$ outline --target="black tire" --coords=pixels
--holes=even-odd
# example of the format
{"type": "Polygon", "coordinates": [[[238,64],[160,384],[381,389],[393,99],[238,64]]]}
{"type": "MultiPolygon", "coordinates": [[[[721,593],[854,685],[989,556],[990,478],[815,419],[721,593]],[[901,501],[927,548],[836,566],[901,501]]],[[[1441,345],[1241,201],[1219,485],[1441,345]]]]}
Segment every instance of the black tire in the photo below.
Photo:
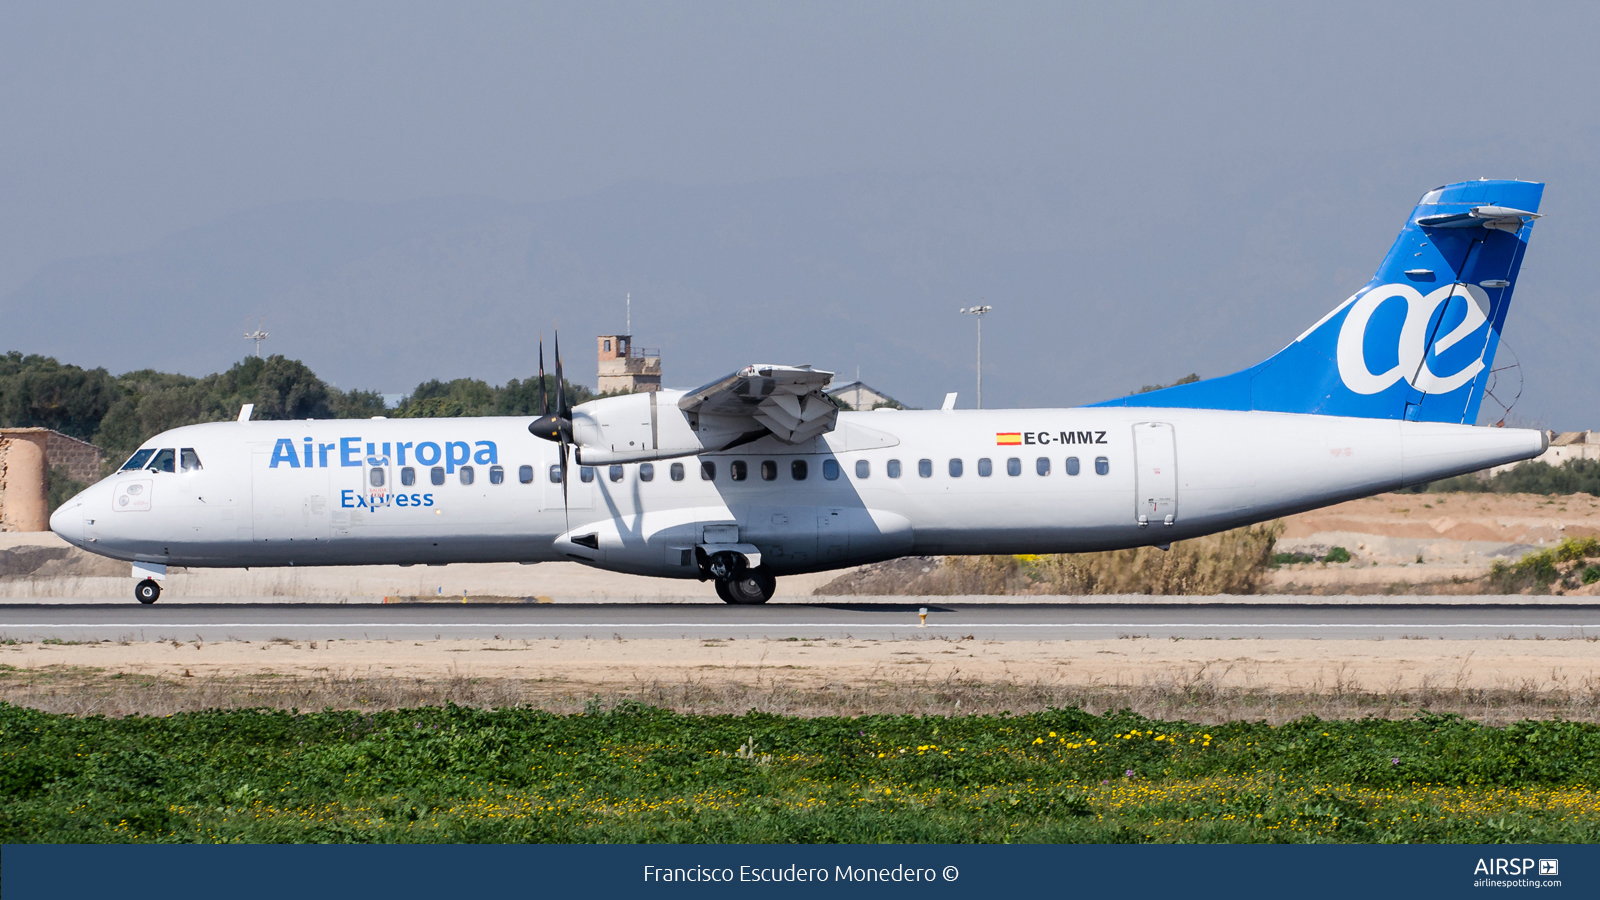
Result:
{"type": "Polygon", "coordinates": [[[720,579],[714,581],[715,588],[718,595],[725,603],[731,604],[738,603],[729,591],[728,582],[720,579]]]}
{"type": "Polygon", "coordinates": [[[135,597],[141,604],[148,605],[153,604],[159,599],[161,592],[160,585],[152,579],[145,579],[137,584],[135,590],[135,597]]]}
{"type": "Polygon", "coordinates": [[[743,570],[726,582],[729,602],[740,605],[755,605],[764,604],[774,595],[776,587],[776,578],[762,568],[743,570]]]}

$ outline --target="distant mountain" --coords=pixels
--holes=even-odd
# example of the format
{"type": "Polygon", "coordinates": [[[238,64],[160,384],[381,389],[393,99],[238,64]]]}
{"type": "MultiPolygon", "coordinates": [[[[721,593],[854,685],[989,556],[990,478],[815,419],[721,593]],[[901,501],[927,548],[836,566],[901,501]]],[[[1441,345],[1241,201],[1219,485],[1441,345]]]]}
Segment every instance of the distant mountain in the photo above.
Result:
{"type": "MultiPolygon", "coordinates": [[[[628,183],[582,197],[520,205],[472,197],[379,204],[330,201],[263,208],[180,232],[137,254],[71,260],[48,266],[0,302],[0,348],[51,354],[77,364],[120,371],[149,367],[200,375],[224,369],[250,349],[242,334],[265,313],[268,351],[300,359],[340,387],[403,393],[425,379],[471,376],[499,383],[534,371],[537,335],[560,323],[568,374],[593,385],[596,334],[623,330],[623,294],[632,291],[636,344],[662,348],[666,383],[690,388],[750,362],[812,363],[867,380],[912,405],[936,407],[947,390],[973,400],[974,322],[956,311],[982,298],[996,308],[984,321],[987,406],[1086,403],[1195,372],[1215,376],[1266,357],[1367,281],[1423,186],[1368,185],[1356,192],[1283,191],[1236,176],[1237,184],[1065,182],[1025,174],[896,176],[862,173],[725,187],[628,183]]],[[[1535,345],[1529,334],[1562,316],[1513,308],[1508,337],[1518,348],[1535,345]]],[[[1594,403],[1600,393],[1589,378],[1560,400],[1594,403]]],[[[1521,408],[1538,414],[1548,406],[1529,392],[1521,408]]],[[[1523,352],[1530,373],[1544,363],[1523,352]]]]}

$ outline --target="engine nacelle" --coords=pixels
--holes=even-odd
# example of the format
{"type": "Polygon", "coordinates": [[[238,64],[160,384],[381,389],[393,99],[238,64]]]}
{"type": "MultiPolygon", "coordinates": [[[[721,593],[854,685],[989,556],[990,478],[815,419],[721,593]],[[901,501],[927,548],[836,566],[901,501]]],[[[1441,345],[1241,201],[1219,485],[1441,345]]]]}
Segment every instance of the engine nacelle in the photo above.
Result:
{"type": "Polygon", "coordinates": [[[677,404],[687,392],[679,390],[660,391],[601,398],[575,406],[571,414],[573,438],[579,449],[579,459],[586,465],[638,462],[687,456],[724,449],[738,439],[765,433],[764,429],[747,417],[708,415],[684,412],[677,404]]]}

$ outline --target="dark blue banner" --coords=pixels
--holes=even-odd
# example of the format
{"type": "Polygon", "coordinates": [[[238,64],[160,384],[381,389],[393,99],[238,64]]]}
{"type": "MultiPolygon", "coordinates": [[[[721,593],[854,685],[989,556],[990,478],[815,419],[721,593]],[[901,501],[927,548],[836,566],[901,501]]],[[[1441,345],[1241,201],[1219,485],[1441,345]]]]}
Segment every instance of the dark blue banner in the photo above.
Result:
{"type": "Polygon", "coordinates": [[[309,846],[302,845],[158,846],[6,845],[0,863],[0,884],[7,900],[49,900],[223,896],[236,900],[296,898],[514,896],[653,897],[709,896],[780,897],[851,895],[952,897],[1026,891],[1036,896],[1140,894],[1189,898],[1289,895],[1296,898],[1481,897],[1555,890],[1558,896],[1594,896],[1600,888],[1600,847],[1571,845],[1243,846],[1104,845],[806,846],[499,846],[465,845],[309,846]]]}

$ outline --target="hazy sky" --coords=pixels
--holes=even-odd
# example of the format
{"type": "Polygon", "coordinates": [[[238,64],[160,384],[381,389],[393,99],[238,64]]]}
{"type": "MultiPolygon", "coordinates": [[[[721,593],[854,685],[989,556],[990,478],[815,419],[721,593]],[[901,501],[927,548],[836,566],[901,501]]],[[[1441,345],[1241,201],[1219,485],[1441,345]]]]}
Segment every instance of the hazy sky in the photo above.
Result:
{"type": "Polygon", "coordinates": [[[1567,271],[1567,292],[1579,290],[1582,258],[1600,235],[1597,165],[1600,5],[1555,3],[1079,4],[966,3],[386,3],[3,3],[0,32],[0,297],[59,260],[142,251],[175,232],[263,206],[323,200],[385,202],[469,195],[513,203],[564,198],[640,179],[677,185],[727,185],[822,174],[1033,173],[1055,181],[1174,186],[1135,194],[1142,209],[1081,209],[1084,229],[1106,215],[1148,217],[1149,266],[1183,271],[1209,244],[1194,233],[1239,228],[1239,198],[1208,200],[1207,185],[1250,182],[1287,229],[1343,229],[1340,195],[1388,197],[1370,254],[1348,261],[1357,285],[1371,273],[1415,197],[1438,183],[1488,175],[1550,182],[1528,270],[1567,271]]]}

